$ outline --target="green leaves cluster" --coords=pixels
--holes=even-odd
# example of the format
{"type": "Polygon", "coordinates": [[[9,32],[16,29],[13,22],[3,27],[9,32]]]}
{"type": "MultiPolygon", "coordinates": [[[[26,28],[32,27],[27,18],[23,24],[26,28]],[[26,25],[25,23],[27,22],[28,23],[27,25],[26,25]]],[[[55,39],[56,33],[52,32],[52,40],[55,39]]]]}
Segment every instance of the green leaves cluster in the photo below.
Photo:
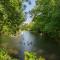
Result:
{"type": "Polygon", "coordinates": [[[45,58],[41,56],[38,58],[37,57],[35,53],[31,52],[25,51],[24,56],[25,54],[25,60],[45,60],[45,58]]]}
{"type": "Polygon", "coordinates": [[[5,60],[9,59],[10,60],[11,59],[7,54],[5,50],[0,48],[0,60],[5,60]]]}
{"type": "Polygon", "coordinates": [[[6,31],[14,33],[12,32],[16,33],[17,30],[19,30],[19,26],[22,22],[24,18],[23,17],[22,7],[21,9],[22,5],[22,1],[20,0],[0,0],[0,33],[4,32],[8,32],[6,31]]]}
{"type": "Polygon", "coordinates": [[[34,24],[32,30],[35,30],[39,32],[44,32],[48,33],[51,37],[56,37],[57,40],[59,40],[60,34],[60,3],[59,5],[60,1],[60,0],[56,1],[58,0],[37,0],[36,3],[36,7],[33,11],[34,19],[33,18],[34,24]]]}
{"type": "Polygon", "coordinates": [[[5,49],[0,48],[0,60],[15,60],[17,59],[12,59],[8,54],[5,49]]]}

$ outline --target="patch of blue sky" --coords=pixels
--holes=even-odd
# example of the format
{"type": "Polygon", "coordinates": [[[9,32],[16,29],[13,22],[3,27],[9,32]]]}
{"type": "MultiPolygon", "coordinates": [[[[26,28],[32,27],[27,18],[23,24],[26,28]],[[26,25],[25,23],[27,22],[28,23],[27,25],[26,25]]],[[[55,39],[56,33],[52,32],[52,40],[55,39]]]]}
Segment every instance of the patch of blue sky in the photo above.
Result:
{"type": "Polygon", "coordinates": [[[23,4],[25,4],[27,6],[25,10],[24,11],[24,12],[28,12],[34,8],[35,4],[35,0],[30,0],[31,2],[30,6],[28,2],[24,2],[23,4]]]}
{"type": "Polygon", "coordinates": [[[25,17],[26,18],[25,21],[27,23],[31,22],[33,18],[32,16],[31,18],[31,16],[28,12],[31,11],[34,7],[36,5],[35,0],[28,0],[32,3],[30,5],[29,2],[24,2],[23,5],[26,5],[26,9],[25,7],[24,12],[27,12],[27,13],[25,17]]]}

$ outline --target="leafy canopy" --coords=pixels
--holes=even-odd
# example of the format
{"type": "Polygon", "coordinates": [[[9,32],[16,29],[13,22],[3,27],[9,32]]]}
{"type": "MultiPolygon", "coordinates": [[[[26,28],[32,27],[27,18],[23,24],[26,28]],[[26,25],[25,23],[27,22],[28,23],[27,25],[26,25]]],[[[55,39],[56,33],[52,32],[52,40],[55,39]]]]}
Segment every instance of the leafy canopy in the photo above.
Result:
{"type": "Polygon", "coordinates": [[[0,0],[0,33],[5,32],[17,33],[16,32],[18,29],[19,31],[19,26],[22,22],[24,18],[23,17],[22,7],[21,9],[22,5],[22,1],[20,0],[0,0]]]}
{"type": "Polygon", "coordinates": [[[32,9],[34,10],[32,11],[34,16],[33,21],[34,23],[32,29],[33,30],[40,32],[44,32],[48,33],[50,37],[54,37],[58,40],[59,40],[60,34],[60,0],[56,1],[58,0],[37,0],[36,3],[36,8],[32,9]]]}

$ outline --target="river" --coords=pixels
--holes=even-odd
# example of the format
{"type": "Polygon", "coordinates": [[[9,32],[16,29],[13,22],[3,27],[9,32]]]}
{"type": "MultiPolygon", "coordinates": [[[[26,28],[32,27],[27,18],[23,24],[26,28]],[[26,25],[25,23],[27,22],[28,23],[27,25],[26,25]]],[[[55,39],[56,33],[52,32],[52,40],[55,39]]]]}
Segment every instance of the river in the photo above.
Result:
{"type": "MultiPolygon", "coordinates": [[[[38,56],[42,55],[46,55],[44,56],[50,58],[48,57],[53,58],[55,58],[53,60],[57,59],[54,57],[58,57],[56,56],[57,52],[56,54],[57,50],[60,50],[57,48],[59,48],[57,44],[57,43],[52,42],[51,44],[51,41],[50,41],[43,39],[44,37],[38,34],[35,34],[29,31],[24,31],[22,32],[21,32],[20,45],[20,53],[21,57],[20,60],[24,60],[24,52],[25,50],[37,53],[38,56]]],[[[35,0],[27,0],[22,3],[22,4],[24,11],[23,11],[25,15],[25,19],[24,23],[28,23],[32,22],[33,17],[31,16],[30,12],[34,7],[36,4],[35,5],[35,0]]]]}
{"type": "MultiPolygon", "coordinates": [[[[24,51],[27,50],[28,51],[32,51],[35,43],[34,44],[35,36],[29,31],[25,31],[21,32],[20,45],[20,50],[21,58],[19,59],[24,60],[24,51]]],[[[22,3],[22,8],[23,6],[24,11],[23,11],[25,15],[25,19],[24,23],[28,23],[32,22],[33,17],[32,17],[30,13],[33,8],[34,8],[35,4],[35,0],[27,0],[22,3]]]]}

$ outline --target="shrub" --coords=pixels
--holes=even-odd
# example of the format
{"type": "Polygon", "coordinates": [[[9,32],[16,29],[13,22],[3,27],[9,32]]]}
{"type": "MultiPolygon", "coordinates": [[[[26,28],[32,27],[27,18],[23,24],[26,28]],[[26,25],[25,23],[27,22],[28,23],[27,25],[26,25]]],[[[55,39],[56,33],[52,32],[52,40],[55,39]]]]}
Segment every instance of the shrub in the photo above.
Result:
{"type": "Polygon", "coordinates": [[[16,59],[12,59],[8,54],[6,50],[6,49],[3,48],[2,50],[0,47],[0,60],[18,60],[16,59]]]}

